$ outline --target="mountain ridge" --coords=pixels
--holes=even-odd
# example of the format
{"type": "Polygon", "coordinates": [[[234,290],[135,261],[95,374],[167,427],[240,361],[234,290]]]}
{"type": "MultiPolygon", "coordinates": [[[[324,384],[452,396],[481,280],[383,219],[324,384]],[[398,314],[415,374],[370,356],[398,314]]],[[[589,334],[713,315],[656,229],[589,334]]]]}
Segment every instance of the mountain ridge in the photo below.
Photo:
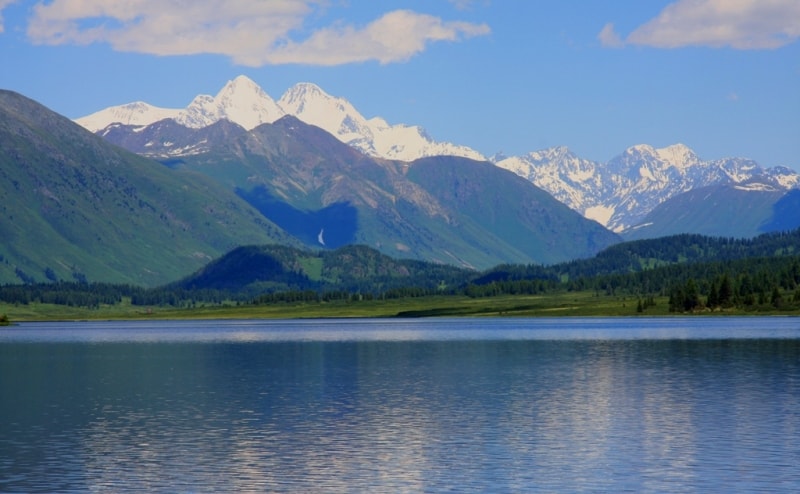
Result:
{"type": "Polygon", "coordinates": [[[76,119],[76,123],[95,133],[102,133],[109,125],[121,123],[126,125],[147,126],[169,117],[188,128],[202,128],[222,119],[227,119],[249,130],[265,123],[273,123],[285,115],[292,115],[309,124],[321,127],[342,141],[373,157],[411,161],[421,157],[445,154],[481,160],[486,159],[482,154],[465,146],[435,141],[420,127],[400,124],[391,125],[379,117],[368,119],[362,115],[345,99],[331,96],[315,84],[308,82],[297,83],[286,91],[278,101],[270,97],[253,80],[241,75],[226,83],[216,96],[198,94],[188,106],[182,109],[159,108],[142,102],[113,106],[76,119]]]}
{"type": "Polygon", "coordinates": [[[69,280],[84,280],[134,283],[151,286],[163,283],[192,271],[235,246],[247,243],[282,243],[299,244],[231,191],[204,176],[188,171],[174,171],[156,162],[126,151],[87,131],[70,120],[17,93],[0,90],[0,239],[0,283],[69,280]]]}
{"type": "Polygon", "coordinates": [[[527,179],[588,218],[594,219],[613,231],[622,232],[638,224],[648,213],[667,200],[690,190],[717,185],[738,185],[760,183],[765,187],[787,191],[800,186],[800,175],[785,167],[763,168],[754,161],[744,158],[726,158],[714,160],[703,160],[685,144],[677,144],[656,149],[649,145],[632,146],[605,163],[580,158],[565,146],[532,152],[520,157],[502,158],[496,165],[509,170],[527,179]]]}
{"type": "MultiPolygon", "coordinates": [[[[788,190],[800,186],[800,175],[787,167],[764,168],[754,161],[744,158],[702,159],[686,144],[678,143],[659,149],[645,143],[631,146],[607,162],[599,162],[579,157],[564,146],[535,151],[519,156],[507,157],[498,155],[488,160],[525,178],[586,218],[596,221],[615,232],[622,232],[636,225],[657,206],[678,195],[694,189],[717,185],[752,183],[759,180],[766,186],[788,190]]],[[[465,146],[435,141],[419,126],[391,125],[380,117],[366,118],[346,99],[329,95],[317,85],[309,82],[296,83],[275,101],[247,76],[239,76],[225,84],[216,96],[198,95],[186,109],[162,109],[139,103],[111,107],[75,120],[87,128],[102,135],[112,132],[110,126],[121,124],[139,126],[138,132],[164,118],[171,118],[188,128],[202,128],[225,118],[249,131],[262,123],[274,123],[285,115],[295,116],[305,123],[319,127],[368,156],[409,162],[426,157],[450,155],[482,161],[488,158],[465,146]]],[[[149,149],[138,148],[137,152],[159,158],[197,152],[196,148],[175,146],[159,155],[154,152],[158,146],[149,149]]]]}

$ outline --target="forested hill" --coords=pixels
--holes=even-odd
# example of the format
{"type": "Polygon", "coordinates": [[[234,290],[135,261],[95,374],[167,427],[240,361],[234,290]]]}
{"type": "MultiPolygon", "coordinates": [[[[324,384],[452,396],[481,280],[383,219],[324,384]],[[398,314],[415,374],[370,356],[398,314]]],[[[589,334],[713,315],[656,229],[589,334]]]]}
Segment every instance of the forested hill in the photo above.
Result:
{"type": "Polygon", "coordinates": [[[600,252],[593,258],[559,264],[548,268],[550,272],[564,278],[591,277],[602,275],[644,271],[648,269],[681,263],[703,263],[727,261],[749,258],[761,258],[800,255],[800,229],[787,232],[769,233],[748,239],[742,239],[711,237],[693,234],[684,234],[660,238],[627,242],[615,245],[600,252]]]}
{"type": "Polygon", "coordinates": [[[308,290],[321,291],[344,291],[352,293],[377,293],[395,289],[413,287],[429,291],[441,286],[451,287],[465,283],[474,272],[463,268],[414,260],[397,260],[366,246],[346,246],[335,250],[314,251],[274,245],[240,247],[212,262],[196,273],[172,285],[177,288],[190,290],[207,289],[234,292],[267,293],[308,290]]]}
{"type": "Polygon", "coordinates": [[[128,285],[65,283],[0,286],[0,302],[19,304],[38,302],[96,307],[102,304],[116,304],[128,296],[133,305],[186,306],[199,302],[221,303],[226,300],[259,304],[277,302],[387,299],[431,295],[466,295],[473,298],[501,295],[536,295],[548,293],[592,291],[597,295],[638,298],[643,312],[658,297],[670,297],[670,310],[682,312],[708,308],[744,307],[748,310],[761,307],[800,310],[800,230],[783,233],[766,234],[753,239],[743,240],[686,235],[631,242],[607,249],[593,259],[550,266],[532,265],[501,265],[483,272],[419,261],[394,259],[366,246],[349,246],[331,251],[312,251],[276,245],[239,247],[219,258],[191,276],[169,285],[149,289],[128,285]]]}

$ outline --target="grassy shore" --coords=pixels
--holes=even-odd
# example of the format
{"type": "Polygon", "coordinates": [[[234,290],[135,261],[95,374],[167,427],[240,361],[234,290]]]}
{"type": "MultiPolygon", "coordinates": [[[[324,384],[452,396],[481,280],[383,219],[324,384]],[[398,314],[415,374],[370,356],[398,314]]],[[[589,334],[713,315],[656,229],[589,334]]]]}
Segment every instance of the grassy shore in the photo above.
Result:
{"type": "MultiPolygon", "coordinates": [[[[471,298],[463,296],[447,296],[344,302],[298,303],[279,303],[267,305],[247,305],[225,304],[181,309],[168,307],[151,307],[133,306],[128,302],[91,309],[47,304],[34,304],[14,306],[0,304],[0,314],[7,314],[11,322],[73,320],[194,319],[258,319],[335,318],[360,317],[365,318],[398,317],[500,317],[523,316],[527,317],[580,316],[669,316],[667,298],[656,298],[656,305],[637,312],[638,299],[630,297],[598,296],[592,292],[573,292],[532,296],[502,296],[486,298],[471,298]]],[[[757,311],[731,310],[702,313],[717,315],[736,315],[755,314],[772,315],[785,314],[800,315],[797,311],[780,311],[769,307],[757,311]]]]}

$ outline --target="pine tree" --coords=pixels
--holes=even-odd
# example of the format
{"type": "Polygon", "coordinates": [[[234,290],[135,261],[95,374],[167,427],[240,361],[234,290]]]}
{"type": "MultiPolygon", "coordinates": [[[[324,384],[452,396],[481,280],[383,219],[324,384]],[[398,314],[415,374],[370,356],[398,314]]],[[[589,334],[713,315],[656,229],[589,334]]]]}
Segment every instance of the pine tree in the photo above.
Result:
{"type": "Polygon", "coordinates": [[[730,277],[729,277],[727,273],[723,275],[719,288],[718,292],[717,301],[718,305],[725,307],[730,307],[733,303],[733,289],[730,277]]]}
{"type": "Polygon", "coordinates": [[[711,308],[717,307],[719,305],[719,298],[716,283],[711,282],[711,285],[706,305],[711,308]]]}
{"type": "Polygon", "coordinates": [[[771,297],[771,301],[772,305],[776,308],[780,308],[781,305],[783,300],[782,297],[781,293],[778,287],[776,286],[775,286],[772,293],[771,297]]]}
{"type": "Polygon", "coordinates": [[[684,291],[683,307],[684,311],[691,311],[700,306],[701,304],[699,296],[699,292],[695,280],[691,277],[687,282],[684,291]]]}

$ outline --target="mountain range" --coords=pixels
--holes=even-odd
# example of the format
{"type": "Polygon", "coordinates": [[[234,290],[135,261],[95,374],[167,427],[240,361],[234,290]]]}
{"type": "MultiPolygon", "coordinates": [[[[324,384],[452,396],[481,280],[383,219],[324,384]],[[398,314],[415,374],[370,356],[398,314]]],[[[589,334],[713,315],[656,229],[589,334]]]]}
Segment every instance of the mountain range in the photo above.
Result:
{"type": "Polygon", "coordinates": [[[167,166],[195,171],[209,176],[226,185],[293,236],[310,246],[335,248],[352,243],[364,243],[395,257],[410,257],[470,267],[487,267],[498,262],[553,262],[585,255],[620,240],[595,222],[588,221],[524,179],[488,163],[455,156],[424,157],[410,162],[372,158],[345,144],[322,129],[288,115],[271,124],[265,123],[249,131],[225,119],[203,128],[191,129],[170,118],[144,127],[116,124],[102,131],[108,141],[138,153],[160,158],[167,166]]]}
{"type": "Polygon", "coordinates": [[[78,120],[83,127],[14,92],[0,91],[0,237],[0,283],[71,279],[156,285],[178,279],[231,249],[245,245],[279,245],[327,250],[360,243],[396,258],[415,259],[481,270],[500,264],[549,264],[589,257],[625,238],[644,238],[684,232],[740,237],[798,227],[798,174],[784,167],[766,168],[740,157],[705,162],[684,144],[658,149],[645,145],[633,146],[606,164],[580,158],[563,146],[518,157],[495,156],[489,161],[467,147],[433,141],[421,128],[365,119],[345,100],[329,96],[313,84],[297,84],[276,102],[246,77],[237,77],[214,96],[197,96],[187,108],[174,110],[138,103],[111,108],[78,120]]]}
{"type": "MultiPolygon", "coordinates": [[[[215,96],[197,95],[186,108],[180,109],[159,108],[143,102],[136,102],[108,108],[75,120],[81,125],[93,132],[101,132],[112,124],[145,126],[164,119],[172,119],[179,124],[192,129],[202,128],[222,120],[228,120],[250,130],[264,123],[273,123],[285,115],[292,115],[307,123],[320,127],[368,156],[407,161],[427,156],[446,155],[458,156],[478,160],[486,159],[480,153],[464,146],[435,141],[419,126],[391,125],[381,118],[366,119],[347,100],[330,96],[313,83],[299,83],[292,87],[276,102],[254,82],[245,76],[238,76],[226,84],[215,96]]],[[[172,150],[173,154],[180,151],[172,150]]]]}
{"type": "MultiPolygon", "coordinates": [[[[673,205],[682,202],[681,195],[697,189],[716,186],[738,186],[752,192],[767,191],[787,193],[800,185],[800,175],[787,167],[765,168],[747,158],[702,159],[686,145],[678,144],[659,149],[643,144],[630,147],[606,163],[581,158],[565,147],[556,147],[512,157],[496,155],[487,160],[498,166],[514,172],[550,194],[568,207],[616,232],[636,231],[637,237],[660,229],[640,229],[646,216],[663,203],[674,198],[673,205]]],[[[119,125],[125,125],[125,133],[134,134],[167,118],[189,129],[202,129],[221,120],[228,120],[250,131],[262,123],[273,123],[285,115],[291,115],[308,124],[322,128],[343,142],[371,157],[412,162],[420,158],[449,155],[484,161],[485,157],[469,147],[434,140],[419,126],[391,125],[379,117],[367,119],[344,99],[331,96],[314,84],[302,83],[293,86],[276,102],[255,83],[243,75],[226,83],[216,96],[199,95],[185,109],[163,109],[139,102],[105,109],[75,121],[88,129],[107,137],[113,134],[112,142],[121,143],[119,125]]],[[[158,159],[201,153],[208,141],[197,141],[180,145],[174,141],[144,142],[139,139],[136,147],[127,147],[138,153],[158,159]]],[[[716,231],[735,236],[751,235],[751,229],[741,229],[733,218],[720,215],[723,225],[717,224],[716,231]]],[[[761,219],[767,226],[781,220],[765,217],[761,219]]],[[[686,204],[696,203],[690,196],[686,196],[686,204]]],[[[669,228],[681,230],[681,225],[674,224],[669,228]]],[[[746,200],[748,196],[739,194],[739,199],[746,200]]]]}
{"type": "MultiPolygon", "coordinates": [[[[775,194],[784,194],[800,185],[800,175],[786,167],[763,168],[751,159],[731,158],[707,161],[701,159],[689,148],[682,143],[658,149],[648,145],[633,146],[605,164],[578,157],[564,146],[530,153],[524,156],[497,159],[496,164],[526,178],[575,210],[617,232],[622,232],[640,226],[646,216],[661,204],[673,198],[673,204],[687,201],[697,205],[690,195],[681,200],[681,195],[697,189],[715,186],[728,186],[755,193],[769,191],[775,194]]],[[[748,194],[740,194],[739,200],[748,201],[748,194]]],[[[734,224],[717,230],[730,231],[734,224]]],[[[723,216],[720,225],[725,224],[727,219],[723,216]]]]}
{"type": "Polygon", "coordinates": [[[179,279],[236,246],[274,244],[330,249],[360,243],[397,258],[416,259],[482,270],[500,263],[551,263],[590,256],[621,239],[600,225],[577,214],[528,181],[487,162],[452,156],[423,158],[410,162],[370,157],[325,131],[289,115],[249,130],[224,118],[204,127],[188,127],[168,117],[146,127],[116,124],[106,128],[102,138],[16,92],[0,92],[0,195],[3,205],[0,214],[0,283],[72,280],[119,282],[151,286],[179,279]],[[131,150],[139,146],[165,158],[158,162],[111,143],[116,136],[131,150]],[[161,152],[181,148],[181,153],[161,152]]]}

